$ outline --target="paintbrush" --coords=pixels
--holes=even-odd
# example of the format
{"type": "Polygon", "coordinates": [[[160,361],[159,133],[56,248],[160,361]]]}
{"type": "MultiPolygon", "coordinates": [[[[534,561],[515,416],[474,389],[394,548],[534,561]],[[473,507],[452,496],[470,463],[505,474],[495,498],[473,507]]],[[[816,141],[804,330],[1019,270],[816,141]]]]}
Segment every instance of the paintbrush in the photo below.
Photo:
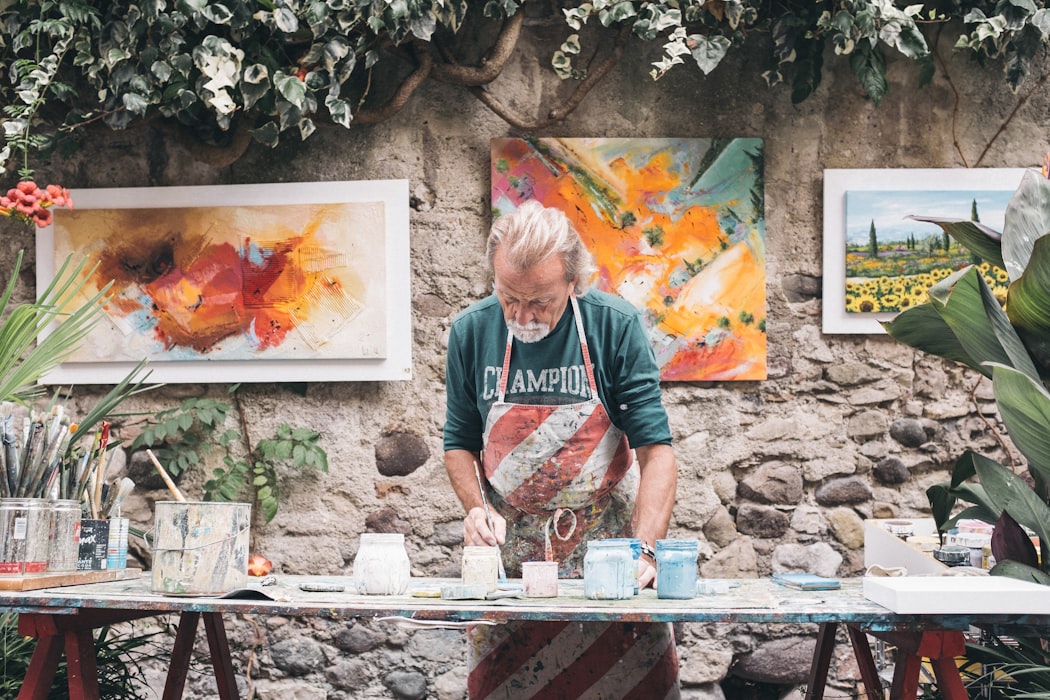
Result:
{"type": "Polygon", "coordinates": [[[172,494],[176,501],[184,502],[186,499],[151,450],[147,448],[146,452],[151,461],[172,494]]]}
{"type": "MultiPolygon", "coordinates": [[[[495,535],[494,522],[491,513],[484,486],[482,481],[478,462],[474,460],[473,465],[482,500],[484,511],[486,516],[487,524],[494,537],[495,535]]],[[[498,560],[498,575],[500,580],[506,580],[506,573],[503,562],[501,551],[498,560]]]]}
{"type": "Polygon", "coordinates": [[[134,481],[128,477],[124,477],[118,481],[110,484],[108,496],[102,507],[102,518],[107,519],[114,517],[118,517],[120,512],[120,506],[125,497],[132,491],[135,485],[134,481]]]}

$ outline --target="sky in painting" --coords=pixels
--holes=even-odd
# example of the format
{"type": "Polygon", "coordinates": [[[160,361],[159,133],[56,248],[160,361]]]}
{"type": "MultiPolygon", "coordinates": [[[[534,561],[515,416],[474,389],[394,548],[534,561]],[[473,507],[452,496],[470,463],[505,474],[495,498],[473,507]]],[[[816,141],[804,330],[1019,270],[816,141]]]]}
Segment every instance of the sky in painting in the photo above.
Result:
{"type": "Polygon", "coordinates": [[[908,215],[936,216],[970,219],[972,203],[976,200],[980,222],[998,231],[1002,232],[1005,209],[1015,190],[1010,189],[999,191],[988,190],[972,191],[951,190],[935,191],[918,190],[902,191],[880,190],[854,190],[846,192],[846,239],[849,244],[864,245],[868,243],[871,224],[874,220],[878,239],[884,242],[904,240],[912,233],[919,239],[927,236],[941,234],[941,228],[934,224],[906,219],[908,215]]]}

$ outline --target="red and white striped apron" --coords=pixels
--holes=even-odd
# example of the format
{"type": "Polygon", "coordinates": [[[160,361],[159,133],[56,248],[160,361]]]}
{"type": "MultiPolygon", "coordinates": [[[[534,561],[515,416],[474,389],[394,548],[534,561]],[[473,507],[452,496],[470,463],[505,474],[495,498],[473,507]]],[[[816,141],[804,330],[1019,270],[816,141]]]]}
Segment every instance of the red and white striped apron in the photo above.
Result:
{"type": "MultiPolygon", "coordinates": [[[[611,421],[599,398],[577,300],[573,295],[571,302],[590,389],[590,401],[557,405],[514,404],[505,402],[513,337],[509,332],[498,396],[487,417],[483,453],[484,471],[493,491],[491,501],[508,522],[508,539],[502,550],[509,576],[520,576],[520,562],[544,559],[543,526],[557,508],[568,508],[577,515],[577,527],[569,539],[550,538],[560,576],[581,578],[586,539],[631,536],[630,517],[638,473],[625,435],[611,421]]],[[[678,662],[670,623],[514,622],[503,625],[468,628],[471,655],[468,688],[471,700],[531,698],[659,699],[679,697],[678,662]]]]}

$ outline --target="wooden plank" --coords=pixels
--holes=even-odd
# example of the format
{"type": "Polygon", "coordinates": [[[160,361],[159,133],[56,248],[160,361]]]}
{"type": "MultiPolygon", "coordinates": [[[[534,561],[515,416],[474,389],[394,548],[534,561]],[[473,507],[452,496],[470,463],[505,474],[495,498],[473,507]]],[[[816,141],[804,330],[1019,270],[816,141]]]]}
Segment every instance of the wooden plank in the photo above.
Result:
{"type": "Polygon", "coordinates": [[[106,582],[136,578],[141,575],[142,570],[137,568],[127,568],[123,569],[57,572],[48,572],[40,574],[33,574],[17,577],[0,576],[0,590],[15,591],[26,591],[47,588],[106,582]]]}

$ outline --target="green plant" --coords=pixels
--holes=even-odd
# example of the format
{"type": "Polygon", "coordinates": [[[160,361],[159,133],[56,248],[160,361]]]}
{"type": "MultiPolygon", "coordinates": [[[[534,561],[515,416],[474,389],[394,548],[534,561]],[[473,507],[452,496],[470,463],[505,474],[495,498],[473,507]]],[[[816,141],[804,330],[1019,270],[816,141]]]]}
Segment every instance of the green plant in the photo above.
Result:
{"type": "Polygon", "coordinates": [[[900,6],[891,0],[821,0],[801,3],[764,0],[689,0],[529,3],[519,0],[242,0],[157,2],[65,0],[5,0],[0,3],[0,61],[12,80],[0,88],[6,146],[0,150],[0,168],[13,152],[46,151],[87,124],[100,122],[116,130],[155,117],[198,136],[203,143],[230,148],[235,159],[251,138],[274,147],[285,136],[307,139],[320,124],[376,123],[397,113],[419,87],[430,80],[468,90],[511,125],[528,130],[554,124],[570,113],[621,57],[627,40],[657,43],[661,51],[650,72],[655,80],[679,65],[693,65],[706,75],[716,69],[730,51],[748,46],[769,52],[757,65],[770,86],[789,82],[792,102],[804,101],[820,84],[826,54],[847,61],[867,95],[877,104],[887,95],[886,52],[895,52],[916,63],[922,84],[930,80],[936,68],[926,33],[957,32],[955,47],[983,63],[1005,65],[1007,83],[1016,90],[1049,41],[1050,11],[1033,0],[943,2],[900,6]],[[565,24],[565,40],[550,60],[553,73],[578,85],[559,107],[540,109],[545,116],[535,121],[515,114],[488,89],[511,57],[528,14],[535,20],[565,24]]]}
{"type": "MultiPolygon", "coordinates": [[[[1007,270],[1010,280],[1004,309],[974,265],[966,266],[929,289],[929,302],[911,308],[884,325],[891,336],[915,348],[965,364],[992,380],[994,396],[1007,433],[1028,464],[1025,474],[968,449],[955,464],[949,481],[926,490],[939,530],[944,531],[960,518],[976,518],[995,524],[991,547],[997,563],[990,573],[1050,585],[1050,397],[1045,382],[1050,373],[1050,235],[1050,183],[1045,165],[1042,174],[1027,172],[1007,208],[1002,234],[976,221],[913,217],[937,224],[962,245],[989,262],[1007,270]],[[1040,553],[1033,547],[1028,531],[1038,534],[1040,553]],[[958,501],[970,504],[956,514],[958,501]]],[[[1049,697],[1050,681],[1045,637],[1019,637],[1013,645],[994,639],[986,644],[968,645],[967,657],[984,665],[982,681],[995,691],[985,697],[1049,697]]]]}
{"type": "Polygon", "coordinates": [[[248,493],[267,523],[278,513],[280,499],[280,481],[278,469],[281,464],[304,470],[313,469],[328,473],[327,453],[318,443],[321,436],[317,431],[280,424],[272,437],[252,442],[237,393],[239,384],[229,389],[233,404],[213,399],[187,399],[177,407],[156,412],[133,442],[130,449],[156,448],[158,459],[172,475],[177,475],[188,469],[202,465],[213,443],[223,448],[222,467],[214,468],[204,486],[204,500],[226,502],[241,501],[248,493]],[[236,409],[239,429],[225,428],[228,416],[236,409]]]}
{"type": "MultiPolygon", "coordinates": [[[[136,631],[134,625],[128,625],[128,630],[118,634],[114,628],[107,626],[97,629],[95,637],[100,698],[142,698],[149,688],[141,667],[147,660],[163,657],[159,631],[141,633],[136,631]]],[[[35,639],[21,635],[17,628],[18,613],[0,611],[0,697],[15,698],[27,674],[32,655],[37,643],[35,639]]],[[[67,665],[64,660],[59,664],[52,687],[47,697],[51,700],[61,700],[69,697],[67,665]]]]}

